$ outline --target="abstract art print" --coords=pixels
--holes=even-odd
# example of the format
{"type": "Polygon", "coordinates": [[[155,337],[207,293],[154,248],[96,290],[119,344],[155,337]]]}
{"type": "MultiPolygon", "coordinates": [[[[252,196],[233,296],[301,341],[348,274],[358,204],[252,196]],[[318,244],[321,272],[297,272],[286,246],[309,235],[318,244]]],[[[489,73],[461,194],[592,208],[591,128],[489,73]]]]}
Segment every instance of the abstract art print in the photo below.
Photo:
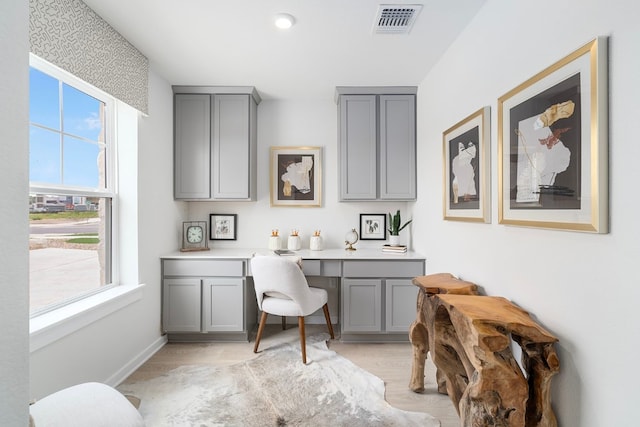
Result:
{"type": "Polygon", "coordinates": [[[321,177],[322,163],[320,147],[271,147],[271,206],[321,207],[321,177]]]}
{"type": "Polygon", "coordinates": [[[607,150],[607,39],[600,37],[585,45],[507,93],[498,100],[499,158],[499,223],[506,224],[601,233],[608,232],[607,150]]]}
{"type": "Polygon", "coordinates": [[[450,128],[443,133],[443,180],[444,186],[443,215],[445,220],[454,220],[490,223],[490,206],[491,202],[490,189],[490,107],[483,107],[450,128]]]}

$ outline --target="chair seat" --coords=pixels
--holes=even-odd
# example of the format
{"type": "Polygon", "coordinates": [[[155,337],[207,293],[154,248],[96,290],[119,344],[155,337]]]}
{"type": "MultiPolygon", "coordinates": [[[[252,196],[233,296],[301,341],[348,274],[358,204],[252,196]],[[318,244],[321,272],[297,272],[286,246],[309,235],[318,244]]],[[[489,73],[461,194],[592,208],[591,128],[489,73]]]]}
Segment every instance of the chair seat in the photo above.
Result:
{"type": "Polygon", "coordinates": [[[262,302],[262,310],[275,315],[284,316],[307,316],[320,309],[328,300],[328,295],[326,290],[317,288],[309,287],[309,291],[314,295],[314,300],[318,302],[311,307],[314,307],[310,312],[302,312],[300,305],[290,299],[284,299],[275,297],[265,296],[262,302]]]}

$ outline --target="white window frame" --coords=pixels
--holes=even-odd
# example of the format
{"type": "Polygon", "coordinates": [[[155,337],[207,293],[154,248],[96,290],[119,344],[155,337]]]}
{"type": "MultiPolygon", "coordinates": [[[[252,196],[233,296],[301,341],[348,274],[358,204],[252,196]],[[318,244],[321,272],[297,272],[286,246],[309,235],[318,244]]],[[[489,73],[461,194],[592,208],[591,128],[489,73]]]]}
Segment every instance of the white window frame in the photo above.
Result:
{"type": "Polygon", "coordinates": [[[117,142],[117,102],[113,97],[54,65],[30,53],[30,66],[64,83],[97,99],[105,104],[104,119],[105,152],[106,156],[105,172],[106,177],[104,189],[68,186],[63,184],[57,185],[42,183],[30,184],[29,190],[31,194],[57,194],[71,196],[86,196],[106,198],[111,199],[110,208],[105,214],[106,232],[110,233],[109,242],[105,251],[105,265],[110,266],[109,278],[111,283],[106,283],[98,288],[64,300],[33,312],[30,314],[32,319],[52,311],[57,310],[107,291],[119,285],[118,240],[119,220],[118,193],[117,142]]]}

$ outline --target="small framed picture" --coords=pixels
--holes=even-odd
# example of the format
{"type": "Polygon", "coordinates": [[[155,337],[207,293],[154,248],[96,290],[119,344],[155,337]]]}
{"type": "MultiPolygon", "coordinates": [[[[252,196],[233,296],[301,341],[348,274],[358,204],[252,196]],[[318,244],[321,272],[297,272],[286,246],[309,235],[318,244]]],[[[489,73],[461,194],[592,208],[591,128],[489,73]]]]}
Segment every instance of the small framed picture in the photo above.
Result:
{"type": "Polygon", "coordinates": [[[386,214],[360,214],[360,240],[386,240],[386,214]]]}
{"type": "Polygon", "coordinates": [[[237,236],[237,214],[210,214],[210,240],[236,240],[237,236]]]}

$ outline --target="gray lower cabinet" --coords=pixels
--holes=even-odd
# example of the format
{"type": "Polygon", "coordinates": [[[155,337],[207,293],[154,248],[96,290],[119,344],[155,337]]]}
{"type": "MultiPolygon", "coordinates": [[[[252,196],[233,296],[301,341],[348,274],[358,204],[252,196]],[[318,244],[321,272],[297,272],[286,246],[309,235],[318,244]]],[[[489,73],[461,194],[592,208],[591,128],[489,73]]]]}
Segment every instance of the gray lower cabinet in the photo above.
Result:
{"type": "Polygon", "coordinates": [[[233,93],[233,87],[223,90],[219,88],[174,86],[174,198],[180,200],[256,200],[257,140],[257,107],[259,99],[253,88],[242,89],[251,93],[233,93]]]}
{"type": "Polygon", "coordinates": [[[371,90],[385,93],[351,93],[364,91],[360,88],[339,88],[338,115],[339,135],[339,187],[340,201],[381,200],[393,200],[404,201],[416,199],[416,103],[415,90],[411,88],[403,88],[396,95],[393,88],[372,88],[371,90]]]}
{"type": "Polygon", "coordinates": [[[380,332],[383,330],[382,315],[382,280],[374,279],[343,279],[342,283],[343,311],[343,318],[342,332],[380,332]]]}
{"type": "Polygon", "coordinates": [[[257,310],[253,286],[247,286],[245,260],[187,260],[165,259],[162,261],[163,283],[162,331],[167,333],[170,341],[236,340],[244,341],[248,340],[249,332],[256,326],[257,310]]]}
{"type": "Polygon", "coordinates": [[[196,278],[166,278],[163,282],[163,330],[166,332],[199,332],[201,329],[201,280],[196,278]]]}
{"type": "Polygon", "coordinates": [[[243,330],[244,324],[243,320],[244,316],[243,291],[245,287],[245,279],[235,278],[209,278],[203,280],[203,298],[202,327],[204,332],[226,332],[235,331],[239,332],[243,330]]]}
{"type": "Polygon", "coordinates": [[[407,340],[409,328],[416,315],[415,311],[418,288],[412,284],[413,277],[424,275],[424,261],[344,261],[343,265],[341,325],[342,341],[369,341],[377,339],[381,341],[398,340],[407,340]]]}

